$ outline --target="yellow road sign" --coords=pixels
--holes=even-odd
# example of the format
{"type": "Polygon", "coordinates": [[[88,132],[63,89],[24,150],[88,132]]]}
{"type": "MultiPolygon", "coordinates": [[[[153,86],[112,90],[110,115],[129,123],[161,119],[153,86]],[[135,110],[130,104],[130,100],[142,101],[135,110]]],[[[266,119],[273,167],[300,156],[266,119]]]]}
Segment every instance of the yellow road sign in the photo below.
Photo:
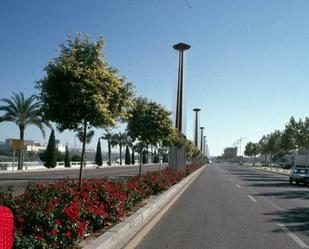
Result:
{"type": "Polygon", "coordinates": [[[12,145],[13,149],[22,149],[24,144],[24,141],[20,139],[12,139],[12,145]]]}

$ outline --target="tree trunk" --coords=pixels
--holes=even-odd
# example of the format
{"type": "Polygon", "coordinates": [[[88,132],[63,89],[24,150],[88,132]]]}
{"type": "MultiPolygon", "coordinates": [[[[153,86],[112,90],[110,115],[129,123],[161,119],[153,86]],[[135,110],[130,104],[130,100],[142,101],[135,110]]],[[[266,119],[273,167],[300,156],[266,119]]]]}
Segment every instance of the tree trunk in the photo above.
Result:
{"type": "MultiPolygon", "coordinates": [[[[24,145],[23,145],[21,149],[19,151],[18,167],[18,170],[22,170],[23,169],[23,165],[24,145]]],[[[23,141],[24,139],[24,129],[23,127],[19,127],[20,129],[20,140],[23,141]]]]}
{"type": "Polygon", "coordinates": [[[108,143],[108,165],[111,166],[111,145],[109,140],[108,143]]]}
{"type": "Polygon", "coordinates": [[[86,141],[87,127],[87,123],[88,122],[84,121],[83,134],[83,140],[82,151],[80,167],[79,176],[79,182],[78,189],[80,192],[82,185],[82,174],[84,163],[84,159],[85,149],[86,141]]]}
{"type": "Polygon", "coordinates": [[[119,145],[120,159],[120,165],[122,165],[122,145],[119,145]]]}

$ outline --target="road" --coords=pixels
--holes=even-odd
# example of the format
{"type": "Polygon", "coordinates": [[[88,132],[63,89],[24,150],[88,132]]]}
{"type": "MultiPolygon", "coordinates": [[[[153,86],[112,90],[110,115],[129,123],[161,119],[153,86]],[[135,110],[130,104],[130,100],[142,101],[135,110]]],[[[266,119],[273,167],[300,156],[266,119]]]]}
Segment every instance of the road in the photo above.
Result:
{"type": "MultiPolygon", "coordinates": [[[[58,180],[65,179],[78,179],[79,173],[79,169],[76,168],[72,169],[60,170],[44,171],[40,171],[5,173],[0,173],[0,186],[2,187],[13,186],[16,194],[21,193],[24,189],[28,182],[35,181],[39,181],[49,183],[54,182],[58,180]]],[[[104,177],[121,179],[129,176],[138,175],[138,166],[120,166],[122,167],[100,168],[85,168],[83,171],[83,178],[104,178],[104,177]]],[[[148,164],[146,165],[142,165],[142,173],[145,173],[149,171],[155,171],[166,168],[167,164],[162,164],[162,167],[158,164],[148,164]]]]}
{"type": "Polygon", "coordinates": [[[136,237],[131,244],[139,243],[135,248],[142,249],[155,249],[159,248],[182,249],[286,249],[309,248],[309,188],[305,186],[290,186],[287,176],[273,174],[244,167],[226,164],[210,164],[194,181],[156,224],[152,228],[146,236],[140,238],[136,237]]]}

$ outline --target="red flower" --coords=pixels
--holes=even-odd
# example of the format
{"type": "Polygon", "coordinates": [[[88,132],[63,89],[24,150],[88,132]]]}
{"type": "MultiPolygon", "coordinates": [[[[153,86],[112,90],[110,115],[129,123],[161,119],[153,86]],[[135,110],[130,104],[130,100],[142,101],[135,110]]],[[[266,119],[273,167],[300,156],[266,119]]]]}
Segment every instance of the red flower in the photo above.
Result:
{"type": "Polygon", "coordinates": [[[75,203],[71,203],[70,206],[64,209],[64,212],[67,217],[72,219],[75,220],[78,218],[79,214],[79,209],[77,203],[73,202],[75,203]]]}
{"type": "Polygon", "coordinates": [[[56,236],[57,234],[57,230],[54,229],[50,231],[50,235],[52,236],[56,236]]]}
{"type": "Polygon", "coordinates": [[[24,224],[26,222],[24,218],[23,217],[19,217],[18,220],[19,225],[20,224],[24,224]]]}
{"type": "Polygon", "coordinates": [[[57,226],[61,226],[61,221],[57,219],[56,221],[55,219],[55,223],[57,226]]]}
{"type": "Polygon", "coordinates": [[[41,235],[36,235],[36,239],[40,241],[44,239],[41,235]]]}
{"type": "Polygon", "coordinates": [[[72,233],[69,229],[65,234],[64,236],[68,238],[72,237],[72,233]]]}
{"type": "Polygon", "coordinates": [[[81,222],[78,228],[78,233],[81,238],[84,234],[84,231],[86,227],[86,224],[83,222],[81,222]]]}

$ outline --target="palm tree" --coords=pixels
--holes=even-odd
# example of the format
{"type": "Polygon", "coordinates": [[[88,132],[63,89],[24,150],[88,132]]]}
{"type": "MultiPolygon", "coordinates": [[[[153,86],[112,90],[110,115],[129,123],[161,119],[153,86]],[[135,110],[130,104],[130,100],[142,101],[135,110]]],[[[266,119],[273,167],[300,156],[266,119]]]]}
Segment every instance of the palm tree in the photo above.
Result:
{"type": "MultiPolygon", "coordinates": [[[[45,136],[44,125],[50,127],[49,123],[43,120],[40,109],[40,103],[36,99],[35,95],[32,95],[27,99],[22,92],[18,93],[20,94],[14,93],[10,99],[8,98],[0,99],[5,104],[0,106],[0,111],[4,111],[4,115],[0,119],[2,121],[7,121],[15,123],[19,127],[20,135],[20,140],[24,140],[24,134],[25,130],[28,125],[36,125],[41,131],[44,138],[45,136]]],[[[22,170],[23,158],[23,149],[21,149],[19,153],[18,170],[22,170]]]]}
{"type": "Polygon", "coordinates": [[[128,138],[128,137],[127,133],[123,133],[119,132],[119,133],[114,135],[114,144],[111,145],[117,146],[115,145],[119,145],[119,151],[120,161],[120,165],[122,165],[122,147],[128,144],[129,143],[128,138]]]}
{"type": "Polygon", "coordinates": [[[112,132],[108,131],[100,138],[107,140],[108,146],[108,163],[107,163],[110,167],[111,165],[111,148],[114,143],[114,134],[112,132]]]}

